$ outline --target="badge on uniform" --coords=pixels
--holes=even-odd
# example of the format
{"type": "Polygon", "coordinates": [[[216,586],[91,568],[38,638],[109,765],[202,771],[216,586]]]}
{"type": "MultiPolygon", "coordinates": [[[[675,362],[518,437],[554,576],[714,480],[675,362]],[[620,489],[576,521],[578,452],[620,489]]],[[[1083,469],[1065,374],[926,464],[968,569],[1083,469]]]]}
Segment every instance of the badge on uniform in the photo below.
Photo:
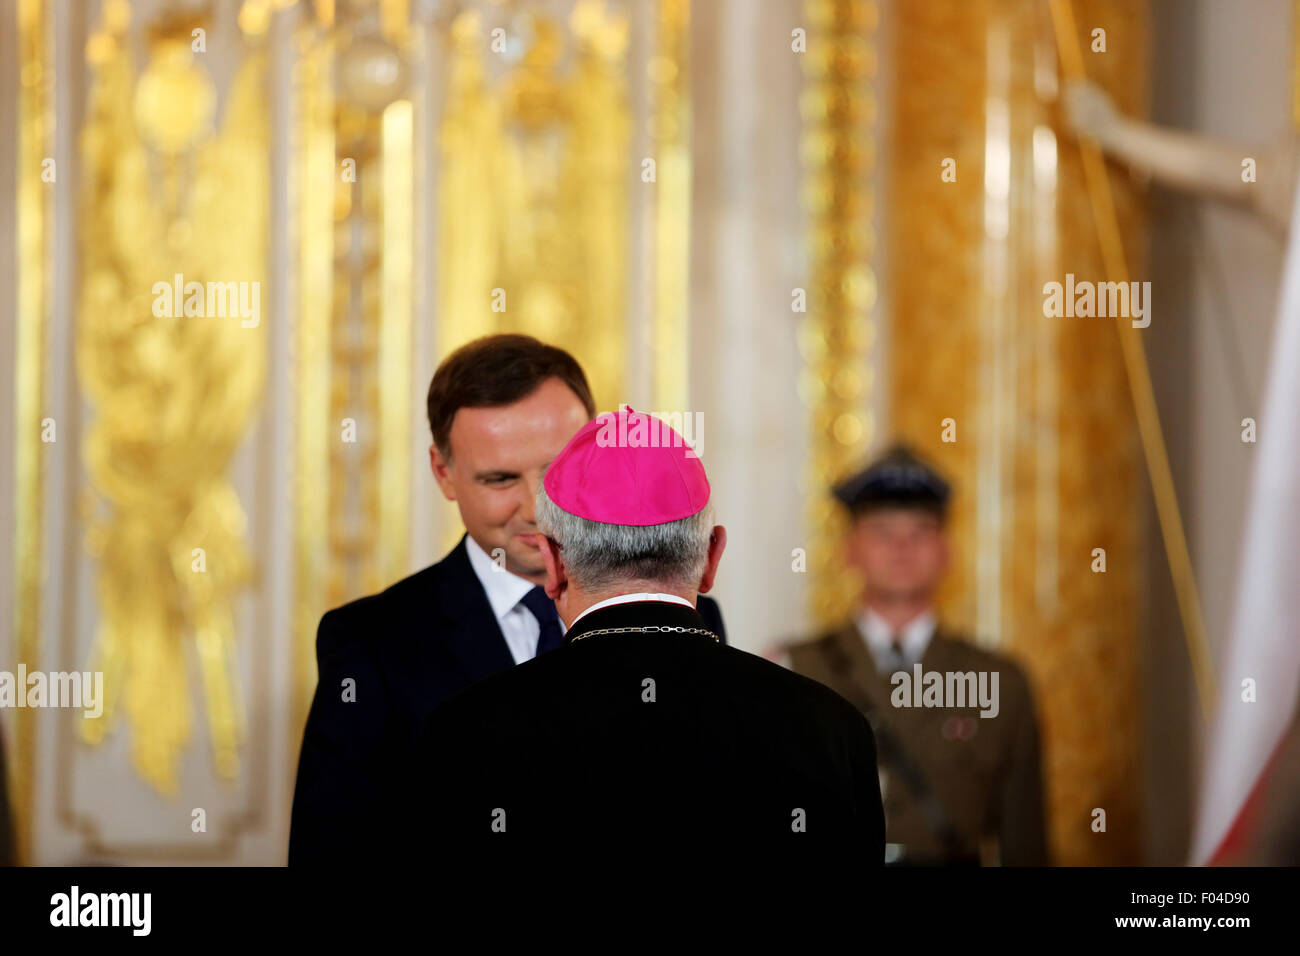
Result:
{"type": "Polygon", "coordinates": [[[964,741],[972,739],[978,733],[978,722],[975,718],[963,715],[949,717],[941,726],[941,734],[945,740],[954,741],[964,741]]]}

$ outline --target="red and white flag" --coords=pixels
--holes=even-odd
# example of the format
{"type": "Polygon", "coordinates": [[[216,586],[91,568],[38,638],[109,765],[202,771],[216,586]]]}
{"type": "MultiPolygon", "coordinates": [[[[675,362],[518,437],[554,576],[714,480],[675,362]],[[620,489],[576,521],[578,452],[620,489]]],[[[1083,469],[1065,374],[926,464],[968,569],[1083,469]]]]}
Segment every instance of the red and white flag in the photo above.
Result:
{"type": "Polygon", "coordinates": [[[1204,767],[1191,863],[1200,864],[1230,861],[1247,837],[1269,765],[1294,715],[1300,695],[1300,194],[1298,190],[1284,266],[1266,390],[1257,422],[1256,457],[1248,507],[1231,629],[1220,657],[1219,697],[1204,767]]]}

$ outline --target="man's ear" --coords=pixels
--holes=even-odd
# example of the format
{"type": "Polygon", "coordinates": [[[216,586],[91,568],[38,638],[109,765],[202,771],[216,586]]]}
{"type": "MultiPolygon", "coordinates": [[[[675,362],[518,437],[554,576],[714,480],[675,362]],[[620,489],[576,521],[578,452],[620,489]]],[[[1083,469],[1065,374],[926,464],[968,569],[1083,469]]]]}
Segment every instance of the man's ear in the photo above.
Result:
{"type": "Polygon", "coordinates": [[[716,574],[719,562],[725,549],[726,541],[726,532],[724,526],[717,525],[712,528],[705,567],[697,591],[701,593],[706,593],[712,588],[716,574]]]}
{"type": "Polygon", "coordinates": [[[435,444],[429,447],[429,454],[431,469],[436,481],[445,497],[448,501],[455,501],[456,497],[454,484],[450,473],[451,467],[450,461],[444,457],[435,444]]]}
{"type": "Polygon", "coordinates": [[[545,592],[552,601],[557,601],[562,593],[567,587],[567,573],[558,545],[548,537],[538,533],[537,538],[538,546],[545,566],[546,578],[544,585],[545,592]]]}

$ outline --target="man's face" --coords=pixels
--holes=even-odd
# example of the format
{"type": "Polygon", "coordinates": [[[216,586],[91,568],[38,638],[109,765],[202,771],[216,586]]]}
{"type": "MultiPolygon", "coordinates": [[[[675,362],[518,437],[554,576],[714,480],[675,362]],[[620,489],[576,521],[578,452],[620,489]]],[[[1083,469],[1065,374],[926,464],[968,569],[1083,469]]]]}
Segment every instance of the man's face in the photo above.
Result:
{"type": "Polygon", "coordinates": [[[545,579],[545,569],[533,537],[537,532],[534,509],[537,485],[545,468],[588,420],[587,411],[574,392],[558,378],[547,379],[525,398],[505,406],[458,409],[449,432],[450,462],[444,459],[435,446],[430,448],[430,459],[435,478],[447,499],[456,501],[467,531],[490,556],[497,549],[504,549],[506,569],[539,584],[545,579]]]}
{"type": "Polygon", "coordinates": [[[847,550],[848,562],[862,577],[867,599],[886,601],[914,601],[931,600],[947,568],[948,552],[946,537],[939,517],[925,510],[904,508],[883,508],[867,512],[856,518],[849,535],[847,550]]]}

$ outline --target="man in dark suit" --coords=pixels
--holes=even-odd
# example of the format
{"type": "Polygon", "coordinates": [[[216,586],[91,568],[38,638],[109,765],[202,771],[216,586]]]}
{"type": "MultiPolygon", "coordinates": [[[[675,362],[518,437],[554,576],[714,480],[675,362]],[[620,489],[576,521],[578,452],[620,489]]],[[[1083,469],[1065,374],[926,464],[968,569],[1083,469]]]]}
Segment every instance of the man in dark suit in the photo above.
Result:
{"type": "Polygon", "coordinates": [[[566,862],[590,852],[623,854],[619,873],[640,868],[651,858],[679,863],[716,861],[719,845],[751,851],[815,850],[840,855],[852,866],[869,871],[883,860],[884,827],[872,731],[855,707],[823,686],[758,657],[721,644],[695,606],[698,594],[711,588],[726,539],[723,527],[714,526],[705,469],[676,432],[637,412],[602,415],[579,432],[548,469],[536,503],[546,587],[568,629],[561,649],[475,685],[444,703],[428,720],[412,791],[426,843],[417,857],[566,862]],[[563,848],[563,856],[529,851],[563,848]]]}
{"type": "MultiPolygon", "coordinates": [[[[559,646],[563,630],[553,604],[540,588],[546,573],[535,538],[534,495],[543,469],[596,411],[582,367],[566,352],[521,335],[497,335],[473,341],[447,357],[431,380],[427,406],[433,441],[429,451],[432,471],[445,497],[456,502],[468,533],[444,559],[376,594],[327,612],[320,622],[317,639],[318,683],[303,739],[293,803],[289,851],[289,864],[345,864],[386,859],[395,851],[390,825],[415,741],[428,713],[451,693],[559,646]]],[[[716,632],[723,632],[720,611],[706,598],[699,609],[716,632]]]]}

